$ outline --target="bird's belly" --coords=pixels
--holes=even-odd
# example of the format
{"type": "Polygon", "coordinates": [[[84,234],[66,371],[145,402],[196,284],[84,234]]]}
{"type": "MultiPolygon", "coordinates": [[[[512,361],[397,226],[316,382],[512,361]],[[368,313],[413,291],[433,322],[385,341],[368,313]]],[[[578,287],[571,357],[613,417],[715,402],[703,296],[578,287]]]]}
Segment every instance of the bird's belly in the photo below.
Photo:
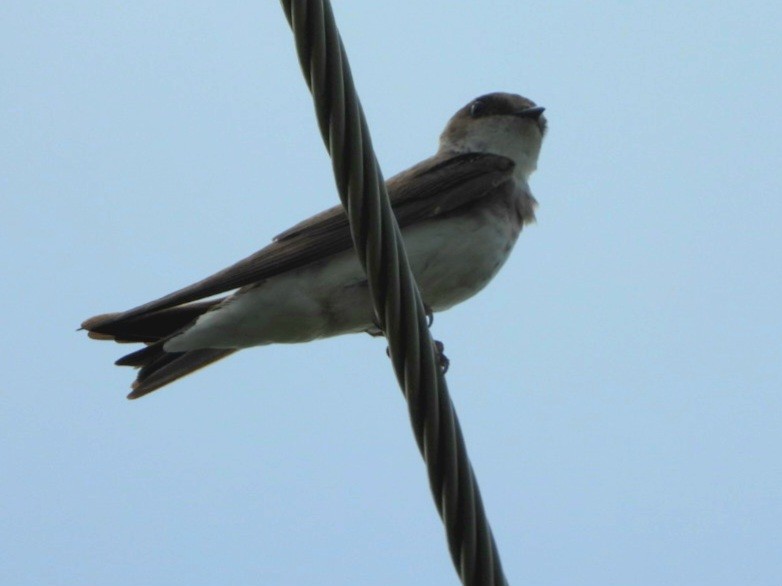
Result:
{"type": "Polygon", "coordinates": [[[471,297],[483,289],[496,274],[507,259],[520,231],[511,223],[479,215],[464,215],[419,226],[412,229],[405,236],[408,253],[424,300],[434,311],[442,311],[471,297]]]}
{"type": "MultiPolygon", "coordinates": [[[[255,286],[241,290],[215,309],[201,316],[193,326],[166,343],[166,351],[181,351],[202,348],[239,348],[276,343],[295,343],[370,329],[373,324],[373,311],[365,277],[354,252],[350,250],[301,268],[270,278],[255,286]]],[[[506,261],[520,229],[509,222],[482,214],[463,215],[418,224],[405,230],[404,237],[412,268],[421,289],[424,302],[434,311],[442,311],[474,295],[486,285],[506,261]]]]}
{"type": "Polygon", "coordinates": [[[366,330],[372,325],[372,309],[363,272],[352,249],[317,263],[270,278],[255,286],[240,291],[219,307],[201,316],[192,327],[166,344],[167,351],[178,351],[206,347],[217,348],[241,348],[276,343],[298,343],[341,334],[366,330]]]}

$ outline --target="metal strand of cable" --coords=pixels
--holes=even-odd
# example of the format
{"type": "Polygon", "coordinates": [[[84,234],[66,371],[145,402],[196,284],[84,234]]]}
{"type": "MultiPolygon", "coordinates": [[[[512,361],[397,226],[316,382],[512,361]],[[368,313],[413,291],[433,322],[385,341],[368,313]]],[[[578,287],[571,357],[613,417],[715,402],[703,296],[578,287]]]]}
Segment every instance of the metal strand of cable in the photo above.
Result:
{"type": "Polygon", "coordinates": [[[392,364],[407,401],[415,437],[426,464],[436,506],[445,526],[452,559],[463,585],[499,586],[507,584],[473,471],[467,453],[460,426],[449,395],[442,369],[438,364],[421,296],[411,271],[399,229],[386,192],[384,180],[373,150],[367,125],[353,82],[346,54],[328,0],[282,0],[282,5],[293,32],[300,63],[314,101],[319,127],[330,156],[340,197],[346,209],[357,254],[366,272],[378,324],[387,337],[392,364]]]}

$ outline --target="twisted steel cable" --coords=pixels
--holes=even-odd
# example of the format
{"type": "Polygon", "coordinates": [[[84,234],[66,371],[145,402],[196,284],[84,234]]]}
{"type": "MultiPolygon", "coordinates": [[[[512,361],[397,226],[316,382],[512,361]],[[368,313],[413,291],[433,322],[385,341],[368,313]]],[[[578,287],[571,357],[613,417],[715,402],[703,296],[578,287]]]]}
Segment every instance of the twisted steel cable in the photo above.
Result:
{"type": "Polygon", "coordinates": [[[399,382],[405,395],[416,440],[426,464],[434,500],[445,527],[452,559],[463,585],[499,586],[507,584],[458,421],[434,347],[423,302],[410,268],[400,232],[386,192],[385,183],[374,153],[368,128],[353,82],[347,58],[328,0],[282,0],[282,5],[294,35],[300,63],[314,101],[319,127],[330,156],[339,194],[348,216],[355,248],[367,276],[378,325],[387,337],[391,359],[399,382]]]}

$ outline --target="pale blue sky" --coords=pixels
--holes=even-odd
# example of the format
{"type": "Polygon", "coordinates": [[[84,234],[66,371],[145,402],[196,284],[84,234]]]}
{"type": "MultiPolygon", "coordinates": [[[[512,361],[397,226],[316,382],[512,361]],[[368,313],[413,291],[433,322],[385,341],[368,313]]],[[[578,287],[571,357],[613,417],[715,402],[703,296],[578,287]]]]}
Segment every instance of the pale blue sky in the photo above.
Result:
{"type": "MultiPolygon", "coordinates": [[[[134,372],[111,365],[129,347],[91,341],[74,330],[85,317],[128,308],[194,281],[256,250],[292,223],[338,201],[283,12],[276,2],[125,2],[4,0],[0,6],[0,256],[4,307],[0,394],[0,584],[16,585],[456,584],[444,537],[383,341],[358,335],[306,345],[248,350],[138,402],[124,400],[134,372]]],[[[434,332],[451,358],[449,381],[509,579],[514,585],[778,585],[782,579],[782,231],[782,115],[782,6],[777,2],[363,2],[339,1],[335,10],[386,176],[433,153],[440,129],[455,110],[477,95],[496,90],[519,92],[546,106],[550,130],[532,187],[540,204],[537,224],[527,229],[502,273],[480,296],[436,318],[434,332]]]]}

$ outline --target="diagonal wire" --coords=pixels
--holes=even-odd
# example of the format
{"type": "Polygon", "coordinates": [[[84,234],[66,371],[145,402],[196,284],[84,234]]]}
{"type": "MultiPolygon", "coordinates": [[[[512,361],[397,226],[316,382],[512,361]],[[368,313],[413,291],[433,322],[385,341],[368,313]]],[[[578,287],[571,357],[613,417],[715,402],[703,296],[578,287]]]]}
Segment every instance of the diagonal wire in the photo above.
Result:
{"type": "Polygon", "coordinates": [[[398,226],[387,196],[384,180],[373,150],[369,131],[353,82],[347,58],[328,0],[282,0],[283,9],[294,34],[297,51],[306,81],[313,97],[319,127],[330,156],[338,190],[349,219],[355,249],[366,272],[378,324],[387,337],[392,363],[406,399],[417,444],[425,461],[436,506],[444,524],[452,559],[463,585],[500,586],[507,585],[494,539],[485,513],[476,479],[469,460],[460,426],[448,392],[443,372],[437,361],[422,299],[411,271],[398,226]]]}

